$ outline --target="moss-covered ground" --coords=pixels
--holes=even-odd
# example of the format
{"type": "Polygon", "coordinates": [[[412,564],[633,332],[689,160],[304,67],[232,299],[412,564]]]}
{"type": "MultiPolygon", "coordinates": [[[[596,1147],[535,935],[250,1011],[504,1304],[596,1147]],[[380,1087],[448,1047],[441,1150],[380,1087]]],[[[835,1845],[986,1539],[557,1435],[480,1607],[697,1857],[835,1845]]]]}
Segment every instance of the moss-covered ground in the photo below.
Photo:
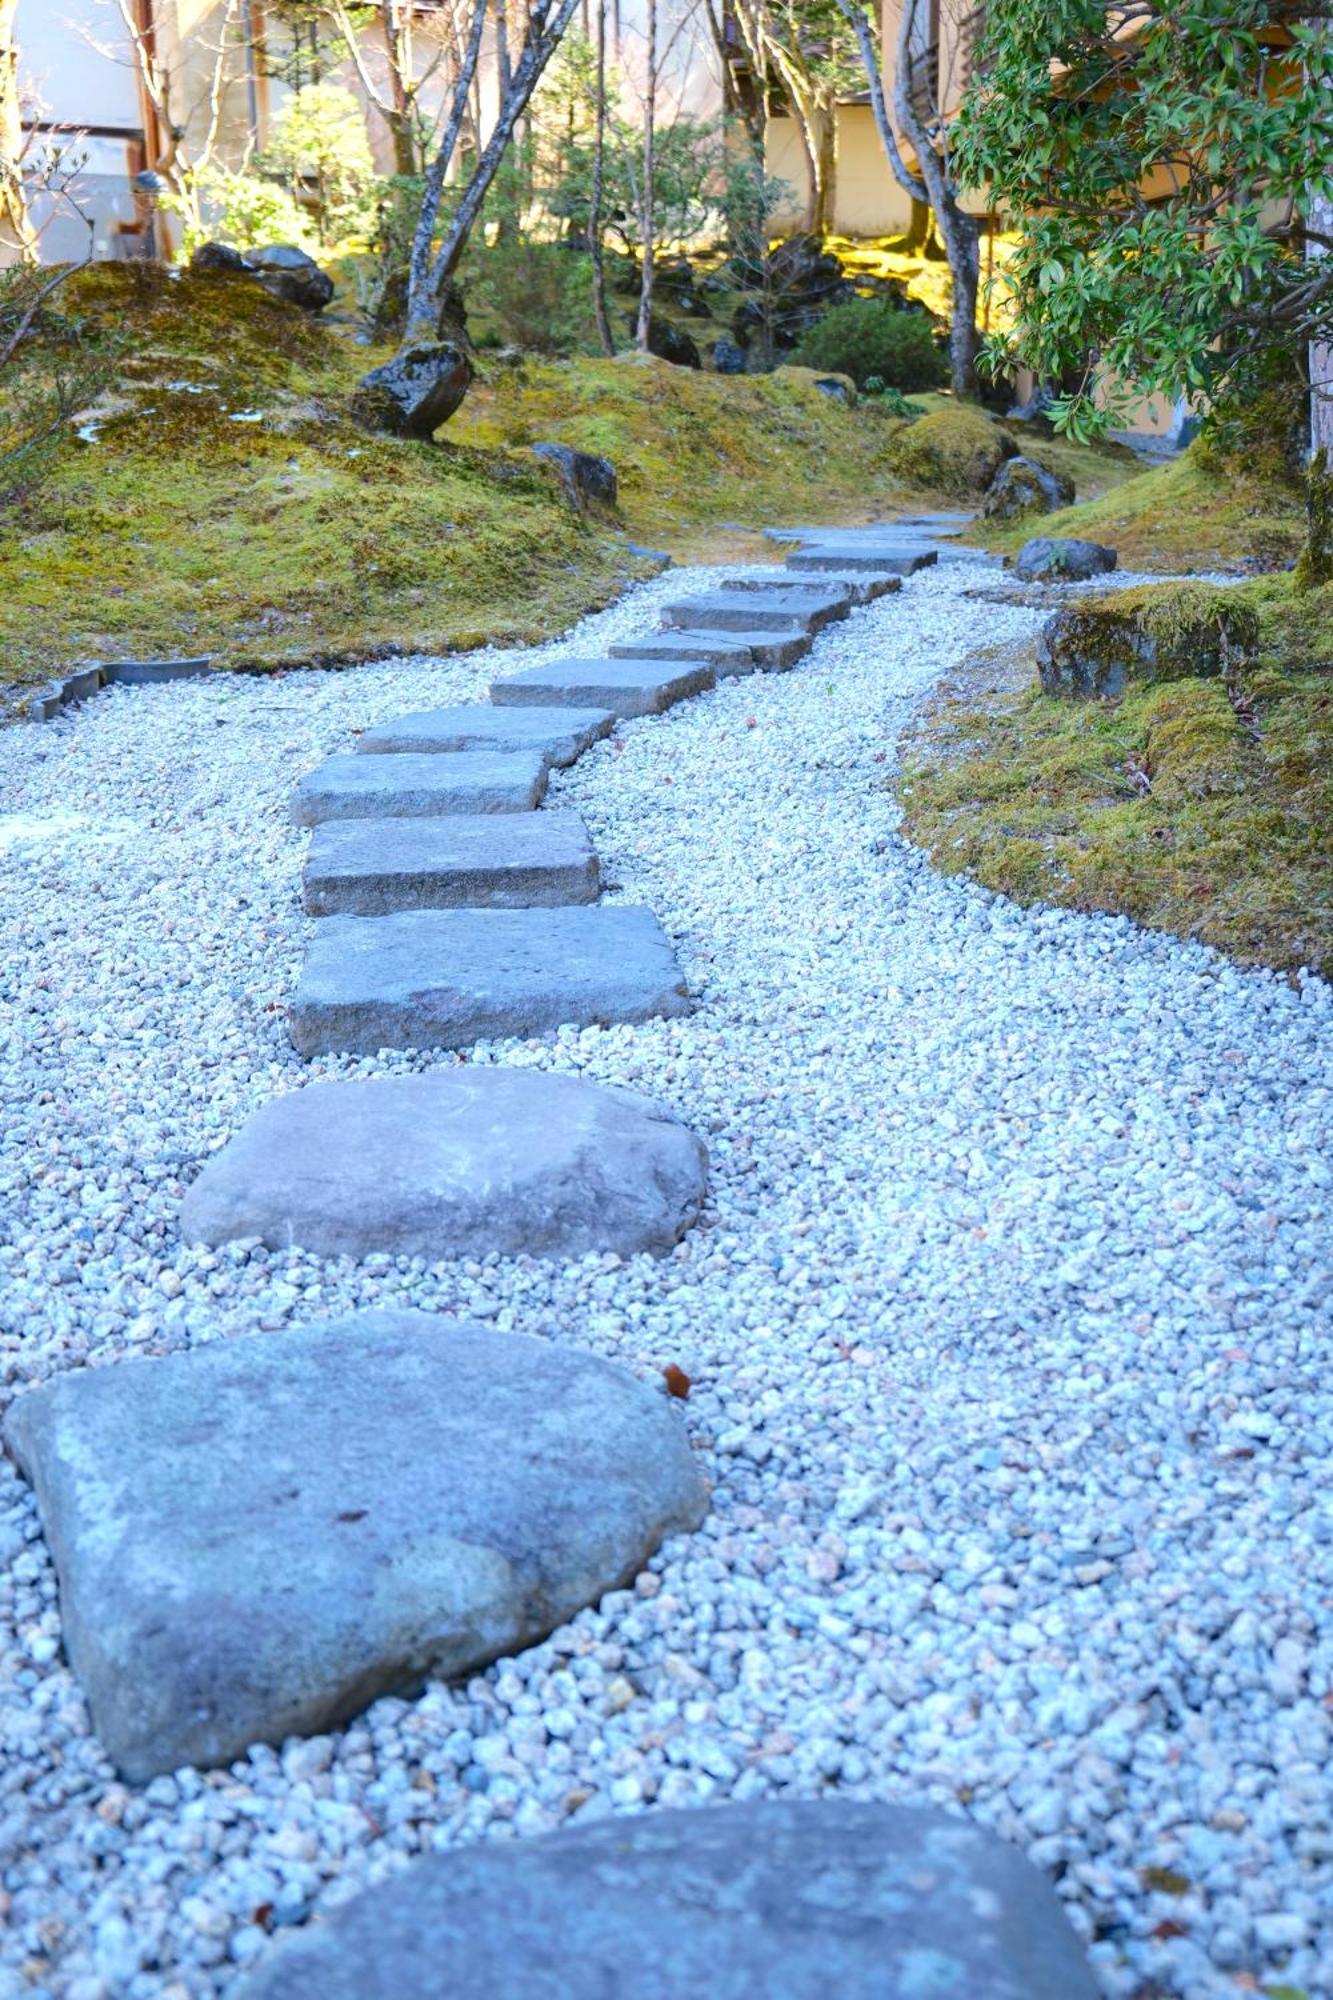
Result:
{"type": "Polygon", "coordinates": [[[1333,972],[1333,586],[1299,595],[1289,574],[1241,585],[1236,594],[1258,617],[1258,643],[1226,677],[1134,685],[1118,700],[1082,702],[1044,697],[1034,685],[1030,656],[977,655],[940,696],[907,746],[901,788],[907,833],[947,872],[965,873],[1022,903],[1043,902],[1130,915],[1141,923],[1212,943],[1242,962],[1333,972]]]}
{"type": "Polygon", "coordinates": [[[1170,574],[1211,569],[1265,571],[1293,561],[1303,542],[1305,529],[1303,494],[1296,482],[1275,476],[1267,463],[1255,471],[1240,458],[1221,463],[1198,442],[1177,458],[1106,487],[1081,479],[1067,455],[1080,449],[1049,438],[1037,444],[1036,455],[1073,476],[1080,499],[1069,509],[1004,525],[977,523],[969,538],[1004,553],[1014,551],[1033,534],[1081,537],[1114,546],[1124,569],[1170,574]]]}

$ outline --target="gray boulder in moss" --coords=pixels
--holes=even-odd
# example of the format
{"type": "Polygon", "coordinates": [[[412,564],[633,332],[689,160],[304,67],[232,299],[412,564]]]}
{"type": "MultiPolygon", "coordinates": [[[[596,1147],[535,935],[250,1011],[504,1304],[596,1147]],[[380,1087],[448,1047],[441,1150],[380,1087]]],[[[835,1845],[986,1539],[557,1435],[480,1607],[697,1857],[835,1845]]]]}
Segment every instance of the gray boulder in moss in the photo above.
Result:
{"type": "Polygon", "coordinates": [[[374,428],[409,437],[428,440],[459,408],[472,381],[472,365],[462,347],[449,341],[425,341],[403,349],[388,362],[368,372],[361,380],[353,405],[357,418],[374,428]]]}
{"type": "Polygon", "coordinates": [[[1014,563],[1015,575],[1023,581],[1048,581],[1057,582],[1084,581],[1114,571],[1119,561],[1115,549],[1085,539],[1069,537],[1038,537],[1026,542],[1014,563]]]}
{"type": "Polygon", "coordinates": [[[1021,455],[1008,460],[1000,467],[987,491],[982,508],[984,517],[1002,521],[1012,519],[1028,512],[1051,512],[1071,504],[1076,496],[1073,481],[1028,457],[1021,455]]]}
{"type": "Polygon", "coordinates": [[[563,443],[544,441],[531,446],[533,455],[552,468],[562,492],[571,505],[581,512],[589,506],[610,511],[617,507],[618,483],[615,465],[604,456],[583,452],[563,443]]]}
{"type": "Polygon", "coordinates": [[[1036,654],[1042,692],[1051,695],[1087,698],[1120,696],[1128,685],[1218,676],[1253,649],[1259,636],[1253,609],[1225,589],[1190,583],[1126,591],[1088,603],[1066,606],[1048,621],[1039,637],[1036,654]]]}

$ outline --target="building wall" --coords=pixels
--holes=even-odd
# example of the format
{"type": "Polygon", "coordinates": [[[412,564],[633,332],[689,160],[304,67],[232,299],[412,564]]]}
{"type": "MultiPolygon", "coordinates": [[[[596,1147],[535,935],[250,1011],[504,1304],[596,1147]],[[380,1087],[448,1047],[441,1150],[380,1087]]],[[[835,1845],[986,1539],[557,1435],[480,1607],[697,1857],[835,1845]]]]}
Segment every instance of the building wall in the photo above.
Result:
{"type": "MultiPolygon", "coordinates": [[[[911,199],[898,184],[886,160],[869,104],[851,103],[838,106],[836,125],[837,175],[834,223],[836,233],[854,237],[878,237],[903,233],[910,222],[911,199]]],[[[802,224],[810,189],[808,164],[796,121],[788,116],[770,120],[767,136],[766,164],[768,172],[785,183],[791,195],[781,206],[775,219],[778,229],[796,229],[802,224]]]]}

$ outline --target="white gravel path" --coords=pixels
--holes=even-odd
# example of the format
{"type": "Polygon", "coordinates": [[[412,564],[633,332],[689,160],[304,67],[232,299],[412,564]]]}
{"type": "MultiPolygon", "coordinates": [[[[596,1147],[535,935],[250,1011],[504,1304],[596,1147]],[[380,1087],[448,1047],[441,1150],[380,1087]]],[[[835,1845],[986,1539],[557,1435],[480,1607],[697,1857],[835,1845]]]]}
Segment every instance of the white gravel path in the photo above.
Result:
{"type": "MultiPolygon", "coordinates": [[[[198,1161],[271,1093],[310,1078],[413,1066],[294,1059],[279,1011],[303,949],[296,887],[305,841],[284,819],[290,781],[358,728],[412,708],[478,695],[495,672],[542,656],[496,655],[104,695],[70,719],[0,734],[0,1367],[12,1387],[86,1360],[159,1352],[385,1300],[484,1317],[612,1354],[648,1375],[674,1360],[696,1380],[682,1414],[717,1488],[705,1530],[670,1546],[634,1589],[466,1687],[378,1705],[344,1733],[131,1791],[113,1780],[60,1655],[53,1580],[26,1488],[0,1473],[0,1996],[173,2000],[219,1994],[275,1927],[298,1921],[425,1847],[536,1832],[572,1815],[779,1792],[951,1802],[1018,1842],[1057,1879],[1110,1995],[1210,2000],[1260,1981],[1333,1996],[1333,1835],[1328,1768],[1333,1712],[1333,1393],[1330,1364],[1333,998],[1119,921],[1020,910],[933,872],[894,836],[892,745],[917,696],[968,647],[1030,631],[1035,611],[965,598],[995,573],[948,564],[829,631],[795,673],[736,682],[597,747],[553,792],[586,812],[610,883],[658,911],[701,998],[693,1018],[478,1052],[638,1085],[666,1099],[710,1138],[716,1208],[671,1260],[445,1266],[180,1249],[174,1217],[198,1161]]],[[[674,572],[577,632],[580,652],[655,622],[655,605],[713,574],[674,572]]]]}

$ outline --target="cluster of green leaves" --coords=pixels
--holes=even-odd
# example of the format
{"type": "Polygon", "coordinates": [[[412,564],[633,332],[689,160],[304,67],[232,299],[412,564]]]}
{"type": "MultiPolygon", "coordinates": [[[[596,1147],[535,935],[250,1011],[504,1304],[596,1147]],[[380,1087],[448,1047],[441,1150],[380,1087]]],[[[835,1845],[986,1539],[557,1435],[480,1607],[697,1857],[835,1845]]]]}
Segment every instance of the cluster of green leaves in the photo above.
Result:
{"type": "Polygon", "coordinates": [[[1016,308],[1012,323],[989,344],[986,363],[997,370],[1023,365],[1065,389],[1052,411],[1057,427],[1077,437],[1090,437],[1117,419],[1130,391],[1092,396],[1093,372],[1150,393],[1246,400],[1312,340],[1333,337],[1333,255],[1311,258],[1310,212],[1333,200],[1333,47],[1324,0],[1296,9],[1283,0],[1095,0],[991,0],[975,74],[953,138],[958,174],[1022,227],[1022,240],[1004,275],[1016,308]]]}

